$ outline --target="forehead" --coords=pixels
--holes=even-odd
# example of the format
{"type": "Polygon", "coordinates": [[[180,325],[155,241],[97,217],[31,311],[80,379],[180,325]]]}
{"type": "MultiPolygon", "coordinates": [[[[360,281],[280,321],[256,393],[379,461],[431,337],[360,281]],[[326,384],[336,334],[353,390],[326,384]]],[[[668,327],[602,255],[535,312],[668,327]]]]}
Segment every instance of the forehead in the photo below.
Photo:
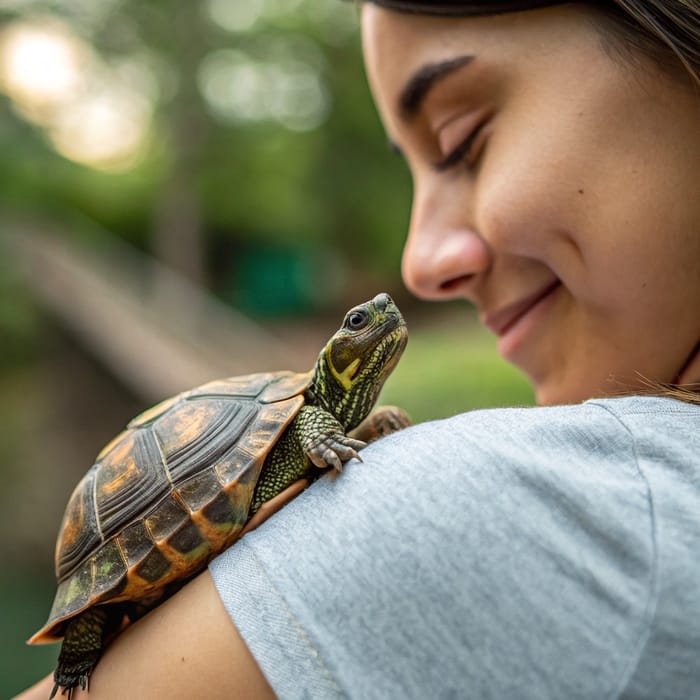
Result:
{"type": "Polygon", "coordinates": [[[463,24],[463,20],[447,20],[441,18],[391,11],[368,2],[363,5],[362,16],[362,31],[364,56],[370,82],[374,88],[380,87],[397,95],[404,81],[414,67],[428,62],[439,61],[441,57],[452,56],[459,47],[455,24],[463,24]]]}
{"type": "Polygon", "coordinates": [[[401,94],[411,79],[421,67],[453,60],[459,56],[469,55],[481,58],[481,63],[487,55],[500,54],[502,61],[512,50],[508,51],[508,27],[522,20],[516,16],[449,18],[399,12],[382,8],[368,2],[363,5],[362,16],[363,49],[368,77],[377,105],[385,118],[396,112],[401,94]]]}
{"type": "Polygon", "coordinates": [[[473,55],[479,66],[486,64],[513,75],[528,75],[533,78],[542,73],[543,61],[560,63],[562,58],[569,60],[580,58],[582,45],[586,45],[584,53],[599,47],[599,35],[593,29],[585,10],[575,7],[554,7],[487,16],[465,17],[439,17],[393,11],[365,2],[362,12],[363,49],[369,81],[381,112],[386,115],[394,111],[400,94],[410,77],[422,66],[450,61],[458,56],[473,55]]]}

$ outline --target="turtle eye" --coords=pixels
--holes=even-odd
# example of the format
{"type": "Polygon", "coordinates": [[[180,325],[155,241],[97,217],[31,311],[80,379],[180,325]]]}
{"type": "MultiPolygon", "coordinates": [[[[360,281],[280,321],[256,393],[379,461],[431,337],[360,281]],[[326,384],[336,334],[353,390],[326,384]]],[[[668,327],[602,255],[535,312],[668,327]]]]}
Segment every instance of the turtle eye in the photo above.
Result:
{"type": "Polygon", "coordinates": [[[357,331],[366,327],[369,321],[369,316],[368,312],[362,309],[358,309],[350,312],[346,318],[345,323],[345,328],[352,331],[357,331]]]}

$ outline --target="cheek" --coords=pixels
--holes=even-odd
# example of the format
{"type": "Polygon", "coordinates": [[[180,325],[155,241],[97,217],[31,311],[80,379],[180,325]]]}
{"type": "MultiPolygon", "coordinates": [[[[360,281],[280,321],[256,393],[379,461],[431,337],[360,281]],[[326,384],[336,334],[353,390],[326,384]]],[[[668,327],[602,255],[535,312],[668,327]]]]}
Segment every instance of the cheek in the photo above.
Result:
{"type": "Polygon", "coordinates": [[[619,182],[619,169],[611,167],[606,139],[596,136],[601,127],[582,116],[583,109],[577,101],[564,102],[556,95],[547,93],[543,95],[525,95],[516,100],[498,117],[487,145],[477,179],[477,224],[493,238],[494,243],[513,253],[529,257],[540,257],[552,245],[572,246],[580,230],[599,226],[607,200],[615,198],[615,182],[619,182]]]}
{"type": "Polygon", "coordinates": [[[607,317],[639,306],[642,299],[649,308],[658,306],[663,296],[658,293],[683,257],[683,250],[678,248],[675,241],[660,242],[658,233],[660,223],[655,217],[638,215],[639,201],[628,193],[615,193],[612,185],[599,178],[586,179],[585,168],[578,169],[570,167],[535,170],[513,166],[508,176],[485,180],[479,199],[478,228],[493,249],[508,255],[535,261],[545,265],[560,279],[570,292],[592,312],[607,317]]]}
{"type": "Polygon", "coordinates": [[[480,172],[475,197],[475,216],[477,228],[494,250],[510,255],[536,260],[546,265],[578,294],[593,299],[602,288],[608,288],[608,280],[619,288],[621,271],[631,268],[629,263],[640,257],[639,221],[633,221],[640,206],[636,193],[620,185],[619,170],[591,155],[595,150],[580,149],[577,129],[554,125],[548,130],[532,130],[526,138],[521,132],[508,141],[494,142],[480,172]]]}
{"type": "Polygon", "coordinates": [[[490,171],[488,165],[484,168],[476,194],[475,223],[477,229],[495,250],[511,255],[537,259],[546,262],[562,247],[570,248],[573,241],[572,233],[578,226],[575,198],[572,193],[572,188],[563,183],[561,177],[553,177],[554,169],[530,166],[524,158],[514,158],[511,165],[490,171]]]}

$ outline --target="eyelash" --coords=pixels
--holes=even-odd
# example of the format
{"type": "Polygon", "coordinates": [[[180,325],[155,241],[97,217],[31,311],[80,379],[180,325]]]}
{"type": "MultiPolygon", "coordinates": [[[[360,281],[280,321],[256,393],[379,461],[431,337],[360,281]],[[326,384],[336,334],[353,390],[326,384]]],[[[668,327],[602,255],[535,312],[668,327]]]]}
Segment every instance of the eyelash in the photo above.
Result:
{"type": "Polygon", "coordinates": [[[464,161],[469,155],[475,141],[481,131],[483,124],[473,130],[455,149],[439,162],[434,163],[434,168],[439,172],[444,172],[464,161]]]}

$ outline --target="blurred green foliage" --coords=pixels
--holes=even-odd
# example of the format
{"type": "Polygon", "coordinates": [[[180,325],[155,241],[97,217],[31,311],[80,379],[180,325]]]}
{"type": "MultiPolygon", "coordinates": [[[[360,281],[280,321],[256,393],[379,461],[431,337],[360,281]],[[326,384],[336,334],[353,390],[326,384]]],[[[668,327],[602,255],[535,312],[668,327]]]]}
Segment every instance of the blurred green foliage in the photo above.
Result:
{"type": "Polygon", "coordinates": [[[0,255],[0,339],[0,371],[4,368],[20,366],[32,362],[39,350],[38,345],[39,314],[29,292],[23,284],[16,270],[11,269],[10,258],[0,255]]]}
{"type": "Polygon", "coordinates": [[[56,217],[78,213],[161,258],[179,257],[162,249],[181,247],[180,259],[196,259],[187,246],[199,247],[205,276],[215,290],[236,283],[233,262],[242,243],[304,245],[331,252],[350,267],[359,265],[378,274],[397,278],[397,260],[408,215],[409,180],[400,159],[387,157],[386,142],[373,107],[362,68],[355,7],[350,3],[309,0],[257,0],[245,14],[215,0],[199,3],[183,0],[168,3],[125,1],[96,3],[37,0],[11,0],[0,4],[0,119],[0,207],[20,207],[56,217]],[[76,75],[63,75],[75,69],[68,60],[62,77],[71,84],[64,95],[51,93],[41,81],[28,79],[7,56],[34,51],[38,63],[22,70],[50,71],[50,65],[39,66],[42,51],[64,55],[54,46],[30,45],[31,31],[59,37],[64,51],[78,51],[82,62],[76,75]],[[144,132],[132,155],[116,162],[90,153],[98,136],[104,151],[116,129],[97,129],[108,109],[118,110],[117,126],[144,132]],[[195,220],[185,222],[178,207],[187,198],[195,220]],[[164,226],[173,232],[165,244],[157,229],[164,226]],[[189,224],[197,240],[177,232],[189,224]],[[80,120],[72,131],[64,125],[80,120]]]}
{"type": "Polygon", "coordinates": [[[0,634],[0,697],[8,698],[36,682],[53,668],[58,654],[58,645],[49,645],[38,647],[25,646],[24,641],[34,630],[43,624],[53,593],[53,587],[44,572],[30,569],[17,572],[14,576],[0,579],[0,610],[3,622],[0,634]]]}

